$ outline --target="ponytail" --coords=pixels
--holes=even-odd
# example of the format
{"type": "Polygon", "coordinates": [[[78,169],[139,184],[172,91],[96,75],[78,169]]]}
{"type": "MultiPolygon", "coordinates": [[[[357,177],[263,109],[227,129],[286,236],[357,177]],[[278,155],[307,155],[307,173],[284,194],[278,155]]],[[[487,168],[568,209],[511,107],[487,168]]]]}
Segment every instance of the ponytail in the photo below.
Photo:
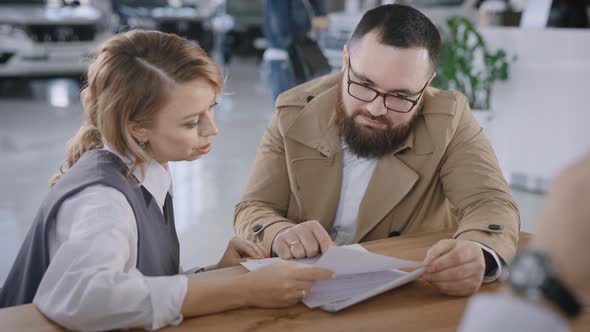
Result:
{"type": "Polygon", "coordinates": [[[67,169],[72,167],[80,158],[85,152],[96,149],[100,149],[103,145],[100,133],[96,126],[90,125],[85,123],[79,130],[75,136],[68,142],[65,159],[60,167],[59,172],[55,175],[54,175],[50,181],[50,187],[53,187],[65,172],[67,169]]]}

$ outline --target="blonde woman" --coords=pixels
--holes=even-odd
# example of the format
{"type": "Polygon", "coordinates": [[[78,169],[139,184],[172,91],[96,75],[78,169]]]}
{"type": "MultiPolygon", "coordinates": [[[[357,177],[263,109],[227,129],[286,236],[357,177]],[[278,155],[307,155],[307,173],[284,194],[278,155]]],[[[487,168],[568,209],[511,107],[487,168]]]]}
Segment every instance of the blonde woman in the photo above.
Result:
{"type": "MultiPolygon", "coordinates": [[[[279,263],[246,275],[221,280],[197,281],[179,273],[179,247],[170,192],[171,180],[167,166],[170,161],[195,160],[208,152],[218,131],[213,116],[216,96],[221,92],[223,80],[219,67],[197,46],[177,36],[151,31],[131,31],[113,37],[105,43],[88,72],[88,86],[81,92],[86,121],[70,143],[64,165],[68,169],[52,179],[52,186],[21,249],[0,295],[0,307],[33,302],[47,317],[70,330],[105,330],[138,327],[154,330],[167,325],[180,323],[183,318],[218,312],[246,306],[265,307],[281,307],[297,303],[311,287],[315,280],[334,277],[331,271],[303,267],[294,263],[279,263]]],[[[259,245],[234,237],[215,269],[235,265],[245,257],[261,257],[264,253],[259,245]]]]}

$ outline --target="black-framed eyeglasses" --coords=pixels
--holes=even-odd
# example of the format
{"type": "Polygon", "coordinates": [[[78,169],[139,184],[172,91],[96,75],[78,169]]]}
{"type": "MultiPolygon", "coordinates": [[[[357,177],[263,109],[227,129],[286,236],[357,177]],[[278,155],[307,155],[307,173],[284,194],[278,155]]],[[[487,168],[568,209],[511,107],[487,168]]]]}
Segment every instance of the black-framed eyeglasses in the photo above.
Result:
{"type": "Polygon", "coordinates": [[[348,66],[347,70],[348,82],[347,80],[348,88],[348,94],[355,99],[365,102],[373,102],[377,97],[382,96],[384,107],[390,111],[401,113],[408,113],[417,105],[425,90],[428,85],[429,81],[427,81],[423,88],[420,90],[418,98],[414,100],[401,96],[388,93],[384,93],[366,85],[352,80],[350,76],[351,66],[351,61],[349,56],[348,59],[348,66]]]}

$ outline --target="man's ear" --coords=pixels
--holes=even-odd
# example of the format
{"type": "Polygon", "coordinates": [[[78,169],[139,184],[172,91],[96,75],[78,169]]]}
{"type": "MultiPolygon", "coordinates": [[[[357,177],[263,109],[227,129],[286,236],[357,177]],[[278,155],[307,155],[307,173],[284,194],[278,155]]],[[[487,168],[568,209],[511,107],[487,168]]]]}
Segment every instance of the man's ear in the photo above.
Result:
{"type": "Polygon", "coordinates": [[[138,123],[133,121],[130,121],[127,126],[130,134],[137,142],[139,144],[144,144],[148,142],[148,138],[149,130],[138,123]]]}
{"type": "Polygon", "coordinates": [[[343,48],[343,53],[342,62],[341,71],[344,72],[346,67],[348,64],[349,53],[349,49],[347,44],[345,44],[343,48]]]}

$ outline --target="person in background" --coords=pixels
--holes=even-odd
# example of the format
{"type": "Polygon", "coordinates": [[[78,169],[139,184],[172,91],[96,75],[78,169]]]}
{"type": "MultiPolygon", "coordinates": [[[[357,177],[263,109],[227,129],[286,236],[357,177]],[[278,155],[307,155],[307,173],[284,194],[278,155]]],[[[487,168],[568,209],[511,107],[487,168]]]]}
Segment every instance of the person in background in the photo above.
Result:
{"type": "Polygon", "coordinates": [[[467,307],[460,330],[464,332],[473,331],[481,332],[492,331],[552,332],[568,330],[568,320],[577,316],[590,302],[590,261],[587,256],[590,251],[590,171],[590,153],[557,175],[538,220],[536,235],[529,247],[519,252],[511,264],[503,292],[494,294],[480,294],[471,299],[467,307]]]}
{"type": "MultiPolygon", "coordinates": [[[[307,268],[292,262],[281,262],[245,275],[219,280],[193,280],[182,274],[179,259],[179,243],[175,226],[172,199],[172,183],[168,168],[170,161],[193,161],[208,153],[218,130],[214,121],[216,98],[222,89],[223,77],[219,68],[200,47],[176,35],[136,30],[112,36],[100,49],[96,60],[88,69],[88,82],[81,95],[86,120],[69,145],[64,163],[68,171],[62,171],[52,180],[50,189],[23,244],[0,295],[0,307],[33,303],[49,318],[68,329],[97,331],[140,327],[152,330],[179,323],[185,318],[248,306],[273,308],[291,305],[303,298],[315,280],[332,278],[333,272],[317,268],[307,268]]],[[[246,257],[263,258],[263,250],[254,243],[234,237],[218,264],[201,270],[229,267],[238,264],[246,257]]]]}
{"type": "Polygon", "coordinates": [[[267,48],[263,55],[263,70],[268,73],[268,80],[271,87],[274,104],[279,94],[294,87],[296,83],[294,75],[290,63],[287,48],[291,41],[299,37],[306,36],[312,29],[317,30],[326,29],[328,25],[323,0],[291,0],[287,1],[265,0],[264,5],[264,32],[267,43],[267,48]]]}

